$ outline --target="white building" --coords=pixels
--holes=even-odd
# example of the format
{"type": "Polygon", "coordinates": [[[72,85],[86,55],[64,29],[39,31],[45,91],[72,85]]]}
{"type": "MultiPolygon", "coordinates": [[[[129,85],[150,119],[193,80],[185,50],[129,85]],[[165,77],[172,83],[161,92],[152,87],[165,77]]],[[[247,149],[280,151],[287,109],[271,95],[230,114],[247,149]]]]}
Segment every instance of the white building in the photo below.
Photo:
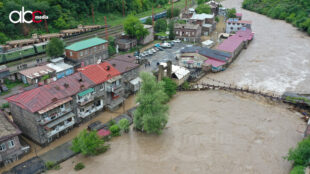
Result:
{"type": "Polygon", "coordinates": [[[250,21],[240,20],[236,18],[231,18],[226,21],[226,33],[231,34],[229,33],[234,33],[238,31],[243,27],[245,27],[249,29],[251,29],[251,26],[252,22],[250,21]]]}

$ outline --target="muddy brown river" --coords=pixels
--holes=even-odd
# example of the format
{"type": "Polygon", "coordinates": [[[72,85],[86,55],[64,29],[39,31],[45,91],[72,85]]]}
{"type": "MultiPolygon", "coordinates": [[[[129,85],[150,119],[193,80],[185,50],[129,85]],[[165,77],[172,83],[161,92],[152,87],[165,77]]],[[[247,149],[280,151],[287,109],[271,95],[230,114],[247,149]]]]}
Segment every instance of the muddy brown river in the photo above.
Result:
{"type": "MultiPolygon", "coordinates": [[[[203,173],[218,174],[228,173],[233,174],[288,174],[292,165],[283,159],[289,149],[302,139],[306,124],[300,118],[300,114],[288,109],[286,105],[271,103],[259,98],[220,91],[206,91],[204,92],[186,92],[178,93],[170,103],[170,117],[166,128],[160,136],[142,134],[133,131],[120,137],[114,139],[110,142],[111,148],[107,153],[94,157],[84,157],[80,155],[68,160],[61,164],[61,170],[48,172],[52,174],[75,173],[95,174],[99,173],[154,174],[162,173],[167,174],[199,174],[203,173]],[[86,168],[79,172],[73,170],[74,165],[79,162],[83,162],[86,168]]],[[[235,7],[243,13],[244,19],[252,20],[255,39],[248,48],[242,52],[238,58],[226,71],[208,76],[212,78],[241,86],[248,86],[255,89],[274,92],[280,94],[286,91],[309,92],[310,79],[310,37],[283,21],[273,20],[261,15],[240,9],[242,0],[228,0],[223,3],[225,7],[235,7]]]]}

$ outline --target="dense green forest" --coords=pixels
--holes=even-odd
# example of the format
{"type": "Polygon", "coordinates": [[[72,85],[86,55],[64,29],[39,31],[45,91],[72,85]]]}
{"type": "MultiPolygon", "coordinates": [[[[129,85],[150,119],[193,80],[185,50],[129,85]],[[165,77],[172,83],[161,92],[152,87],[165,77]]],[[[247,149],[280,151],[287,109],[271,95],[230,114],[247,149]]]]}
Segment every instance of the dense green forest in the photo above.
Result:
{"type": "Polygon", "coordinates": [[[261,14],[263,14],[275,19],[281,19],[293,24],[296,27],[306,32],[310,35],[310,0],[244,0],[243,4],[243,8],[257,12],[261,14]]]}
{"type": "MultiPolygon", "coordinates": [[[[94,11],[96,24],[100,19],[100,24],[104,23],[103,16],[107,16],[110,20],[115,18],[115,16],[122,16],[123,8],[123,0],[86,0],[88,1],[80,0],[0,0],[0,43],[4,43],[7,39],[18,39],[26,36],[30,36],[32,32],[41,33],[45,32],[44,22],[37,24],[14,24],[9,21],[9,13],[14,10],[21,11],[22,5],[27,10],[35,11],[36,10],[44,11],[49,18],[47,23],[49,32],[57,32],[62,29],[75,28],[79,24],[92,24],[92,11],[94,11]]],[[[156,7],[167,5],[169,0],[155,0],[153,4],[153,0],[124,0],[125,11],[126,15],[140,13],[151,9],[153,5],[156,7]]],[[[31,14],[27,14],[26,18],[31,18],[31,14]]]]}

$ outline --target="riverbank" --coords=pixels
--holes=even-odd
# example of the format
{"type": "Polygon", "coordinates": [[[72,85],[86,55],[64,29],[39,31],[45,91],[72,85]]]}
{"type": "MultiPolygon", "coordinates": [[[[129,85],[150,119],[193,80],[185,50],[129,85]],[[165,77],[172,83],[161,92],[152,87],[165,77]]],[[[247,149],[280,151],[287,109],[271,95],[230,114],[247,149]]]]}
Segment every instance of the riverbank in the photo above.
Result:
{"type": "Polygon", "coordinates": [[[49,171],[50,174],[67,173],[76,173],[73,168],[76,163],[81,162],[85,164],[86,168],[77,173],[97,173],[102,170],[108,173],[200,173],[271,173],[275,174],[279,173],[288,173],[292,165],[281,157],[287,154],[289,148],[295,146],[297,142],[303,138],[303,132],[305,128],[305,123],[300,119],[301,115],[297,112],[288,110],[287,105],[268,103],[264,100],[242,95],[220,91],[202,91],[200,92],[181,92],[176,95],[169,104],[170,106],[170,117],[167,127],[160,136],[142,134],[131,130],[129,134],[126,134],[111,141],[111,149],[104,154],[94,157],[86,157],[78,155],[66,161],[60,165],[61,169],[57,171],[49,171]]]}

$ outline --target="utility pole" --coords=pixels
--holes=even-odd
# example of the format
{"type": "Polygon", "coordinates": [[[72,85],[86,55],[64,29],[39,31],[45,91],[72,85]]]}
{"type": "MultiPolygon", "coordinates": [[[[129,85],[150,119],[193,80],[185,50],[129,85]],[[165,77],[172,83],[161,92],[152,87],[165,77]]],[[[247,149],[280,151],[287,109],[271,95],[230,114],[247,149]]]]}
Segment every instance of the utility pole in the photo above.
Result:
{"type": "Polygon", "coordinates": [[[122,1],[123,13],[123,18],[125,15],[125,10],[124,7],[125,9],[125,4],[124,0],[122,1]]]}
{"type": "Polygon", "coordinates": [[[108,29],[107,20],[106,16],[104,16],[105,24],[105,35],[107,42],[108,40],[108,32],[107,27],[108,29]]]}
{"type": "Polygon", "coordinates": [[[94,13],[94,8],[92,3],[91,8],[92,14],[93,24],[95,24],[94,13]]]}
{"type": "MultiPolygon", "coordinates": [[[[47,33],[49,33],[47,22],[46,18],[45,20],[44,18],[44,22],[45,28],[47,33]]],[[[44,16],[45,15],[45,11],[43,11],[44,16]]]]}
{"type": "Polygon", "coordinates": [[[171,0],[172,4],[171,11],[171,18],[173,18],[173,0],[171,0]]]}
{"type": "Polygon", "coordinates": [[[152,1],[152,25],[154,28],[154,6],[153,8],[154,4],[154,1],[152,1]]]}

